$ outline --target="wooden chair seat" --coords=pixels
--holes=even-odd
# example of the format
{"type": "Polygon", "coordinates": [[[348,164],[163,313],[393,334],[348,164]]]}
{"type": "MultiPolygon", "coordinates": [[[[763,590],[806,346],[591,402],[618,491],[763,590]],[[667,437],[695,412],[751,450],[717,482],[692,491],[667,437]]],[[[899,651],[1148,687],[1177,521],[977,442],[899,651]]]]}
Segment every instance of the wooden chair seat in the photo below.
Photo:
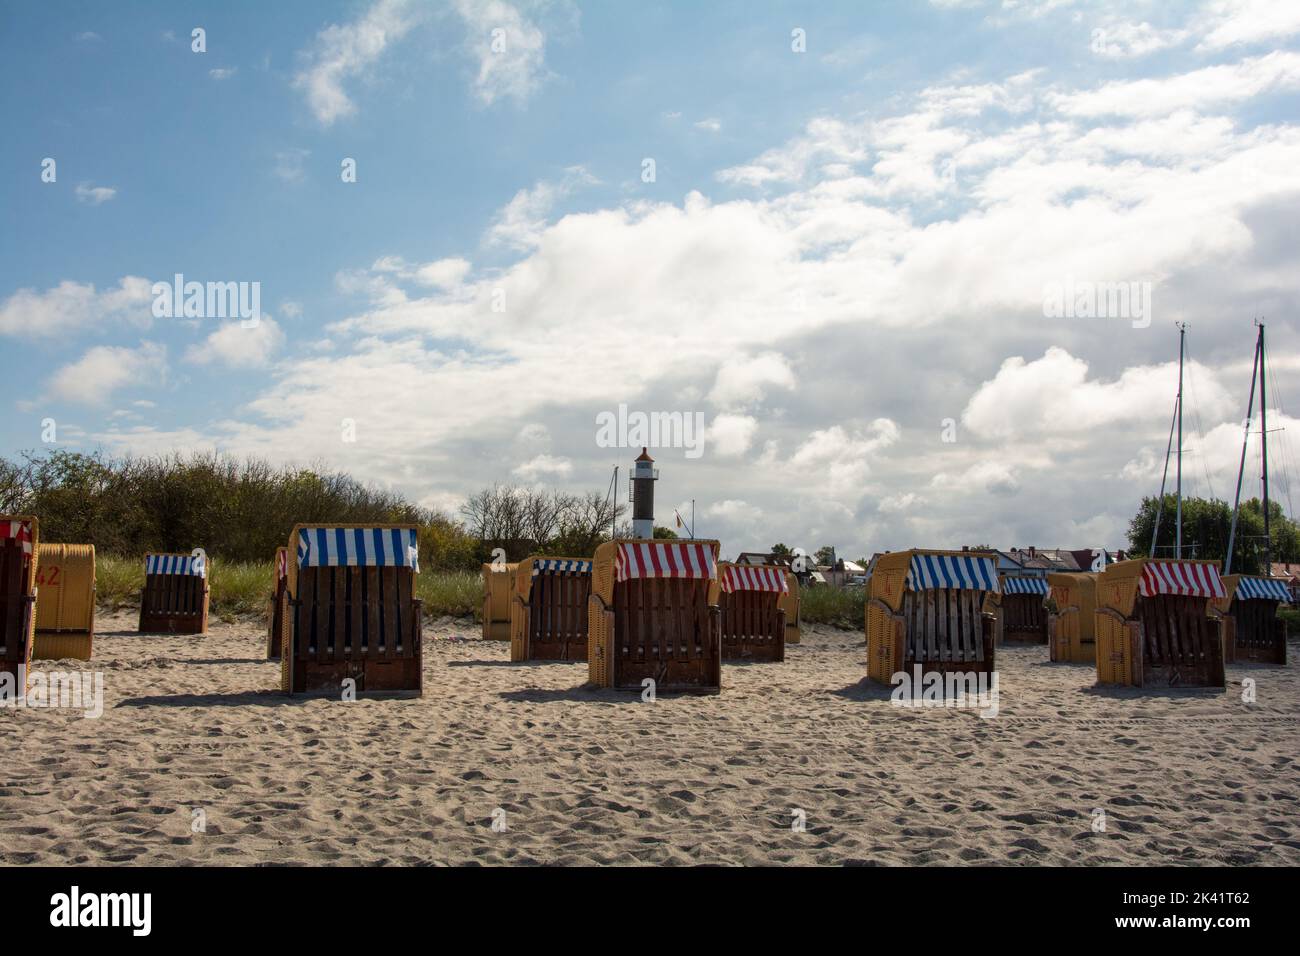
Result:
{"type": "Polygon", "coordinates": [[[529,579],[523,588],[528,595],[513,594],[512,621],[512,661],[586,661],[588,654],[588,607],[591,591],[591,574],[589,569],[568,571],[542,570],[535,574],[531,573],[530,562],[521,562],[519,573],[528,574],[529,579]]]}
{"type": "Polygon", "coordinates": [[[297,593],[287,602],[292,626],[291,681],[287,688],[293,692],[336,691],[350,678],[358,692],[422,691],[422,602],[414,596],[414,573],[411,567],[326,566],[297,568],[297,593]]]}

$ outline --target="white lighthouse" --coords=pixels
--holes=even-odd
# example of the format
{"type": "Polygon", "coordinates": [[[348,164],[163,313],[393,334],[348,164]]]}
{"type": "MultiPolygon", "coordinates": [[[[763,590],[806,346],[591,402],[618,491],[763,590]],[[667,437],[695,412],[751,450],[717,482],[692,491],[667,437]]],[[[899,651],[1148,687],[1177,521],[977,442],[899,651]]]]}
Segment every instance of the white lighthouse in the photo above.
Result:
{"type": "Polygon", "coordinates": [[[654,461],[648,454],[647,448],[643,447],[640,455],[634,462],[631,478],[631,492],[633,507],[633,537],[641,539],[653,539],[654,521],[654,483],[658,477],[657,471],[654,467],[654,461]]]}

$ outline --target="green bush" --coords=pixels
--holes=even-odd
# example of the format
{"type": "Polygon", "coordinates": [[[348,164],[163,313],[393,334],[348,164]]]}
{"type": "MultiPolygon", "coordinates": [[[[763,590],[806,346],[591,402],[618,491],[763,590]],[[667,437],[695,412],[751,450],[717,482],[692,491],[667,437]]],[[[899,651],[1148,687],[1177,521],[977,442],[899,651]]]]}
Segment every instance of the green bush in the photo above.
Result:
{"type": "Polygon", "coordinates": [[[454,571],[422,573],[416,578],[416,594],[424,602],[423,613],[426,620],[444,616],[481,618],[482,588],[482,574],[454,571]]]}
{"type": "Polygon", "coordinates": [[[866,587],[842,588],[820,585],[801,589],[801,620],[806,623],[817,623],[850,630],[865,630],[865,607],[866,587]]]}

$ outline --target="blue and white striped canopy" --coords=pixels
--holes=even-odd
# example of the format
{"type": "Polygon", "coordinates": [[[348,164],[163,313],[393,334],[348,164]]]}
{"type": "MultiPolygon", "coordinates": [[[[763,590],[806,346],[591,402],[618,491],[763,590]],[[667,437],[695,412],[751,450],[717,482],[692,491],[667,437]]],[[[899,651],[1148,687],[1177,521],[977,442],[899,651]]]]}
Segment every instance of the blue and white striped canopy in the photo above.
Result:
{"type": "Polygon", "coordinates": [[[532,576],[536,576],[540,573],[562,573],[566,572],[579,573],[590,573],[592,568],[592,562],[588,560],[541,559],[534,561],[532,569],[532,576]]]}
{"type": "Polygon", "coordinates": [[[297,550],[298,567],[343,566],[411,567],[415,572],[419,573],[417,531],[411,528],[362,528],[315,527],[300,529],[297,550]]]}
{"type": "Polygon", "coordinates": [[[171,554],[146,554],[146,574],[187,575],[206,577],[206,563],[193,555],[171,554]]]}
{"type": "Polygon", "coordinates": [[[1001,581],[1003,594],[1027,594],[1046,595],[1049,589],[1044,577],[1004,576],[1001,581]]]}
{"type": "Polygon", "coordinates": [[[1287,602],[1291,601],[1291,596],[1284,580],[1277,579],[1242,577],[1238,582],[1235,594],[1236,598],[1242,600],[1260,599],[1267,600],[1276,600],[1287,602]]]}
{"type": "Polygon", "coordinates": [[[911,557],[907,586],[913,590],[925,590],[937,588],[967,589],[999,592],[999,584],[995,563],[992,558],[973,555],[916,554],[911,557]]]}

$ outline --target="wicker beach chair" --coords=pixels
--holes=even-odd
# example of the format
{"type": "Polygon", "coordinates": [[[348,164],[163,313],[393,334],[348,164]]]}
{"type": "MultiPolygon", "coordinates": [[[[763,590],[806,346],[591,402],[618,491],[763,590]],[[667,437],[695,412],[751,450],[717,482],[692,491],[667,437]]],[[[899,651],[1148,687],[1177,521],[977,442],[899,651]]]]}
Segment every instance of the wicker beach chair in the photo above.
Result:
{"type": "Polygon", "coordinates": [[[36,624],[32,658],[44,660],[72,659],[91,660],[95,625],[95,550],[93,545],[55,544],[41,543],[38,549],[36,624]]]}
{"type": "Polygon", "coordinates": [[[202,634],[206,632],[209,606],[209,560],[196,554],[172,553],[147,553],[145,557],[145,584],[141,594],[141,607],[138,630],[142,633],[202,634]]]}
{"type": "Polygon", "coordinates": [[[1052,662],[1094,664],[1096,660],[1096,625],[1097,585],[1098,573],[1080,572],[1076,573],[1052,573],[1046,578],[1056,610],[1049,613],[1048,627],[1049,657],[1052,662]]]}
{"type": "Polygon", "coordinates": [[[1222,622],[1210,615],[1210,603],[1227,596],[1215,561],[1136,559],[1111,564],[1100,574],[1097,585],[1096,636],[1096,662],[1099,683],[1136,686],[1225,687],[1222,622]]]}
{"type": "Polygon", "coordinates": [[[866,615],[869,678],[880,683],[891,683],[896,673],[911,672],[919,665],[923,673],[936,672],[991,673],[994,667],[993,616],[982,611],[986,596],[1000,588],[993,553],[915,550],[883,554],[876,562],[870,581],[866,615]]]}
{"type": "Polygon", "coordinates": [[[357,694],[391,693],[418,696],[422,691],[422,603],[415,595],[415,576],[418,572],[418,540],[415,525],[348,524],[327,526],[297,525],[290,539],[287,583],[289,628],[282,660],[282,690],[289,693],[341,691],[350,680],[357,694]]]}
{"type": "Polygon", "coordinates": [[[674,541],[642,539],[618,539],[599,546],[594,557],[588,617],[589,643],[588,658],[590,682],[599,687],[641,690],[645,679],[654,680],[656,691],[717,692],[721,687],[721,644],[717,609],[709,604],[709,588],[715,578],[719,542],[706,540],[674,541]]]}
{"type": "Polygon", "coordinates": [[[1225,660],[1230,663],[1251,662],[1285,665],[1287,652],[1286,624],[1277,614],[1279,605],[1289,603],[1291,596],[1284,580],[1254,576],[1230,575],[1222,578],[1226,596],[1214,602],[1215,609],[1223,619],[1225,660]]]}
{"type": "MultiPolygon", "coordinates": [[[[0,515],[0,674],[9,674],[16,683],[25,684],[33,649],[37,592],[36,578],[38,567],[39,523],[35,517],[0,515]]],[[[25,692],[26,687],[15,687],[16,691],[25,692]]]]}
{"type": "Polygon", "coordinates": [[[517,564],[511,598],[511,661],[545,660],[587,661],[588,602],[591,590],[591,559],[533,556],[517,564]]]}
{"type": "Polygon", "coordinates": [[[710,600],[719,610],[723,661],[783,661],[786,632],[785,612],[780,605],[780,599],[788,593],[789,587],[784,569],[771,566],[741,565],[720,561],[710,600]]]}

